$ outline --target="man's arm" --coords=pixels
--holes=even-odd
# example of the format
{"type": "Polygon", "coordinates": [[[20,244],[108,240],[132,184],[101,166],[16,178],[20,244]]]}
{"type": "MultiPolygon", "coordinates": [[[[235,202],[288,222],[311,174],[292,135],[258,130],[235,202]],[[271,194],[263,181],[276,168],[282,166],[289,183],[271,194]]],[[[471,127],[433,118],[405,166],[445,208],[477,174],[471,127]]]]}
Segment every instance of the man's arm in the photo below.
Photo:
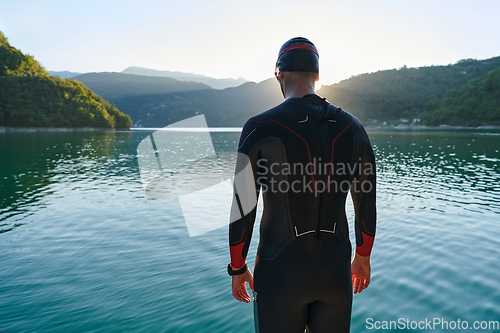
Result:
{"type": "MultiPolygon", "coordinates": [[[[257,183],[256,168],[258,153],[254,148],[253,142],[256,135],[251,136],[256,130],[254,125],[248,123],[244,126],[240,140],[234,180],[234,189],[233,202],[231,210],[231,218],[229,228],[229,240],[231,261],[230,266],[233,270],[238,270],[246,265],[246,258],[249,248],[256,216],[257,204],[257,200],[261,186],[257,183]]],[[[250,297],[247,291],[245,283],[248,282],[253,291],[253,277],[249,269],[241,274],[232,276],[232,292],[235,299],[244,302],[250,302],[250,297]]]]}
{"type": "Polygon", "coordinates": [[[356,177],[356,181],[353,184],[351,191],[355,213],[355,224],[356,246],[354,257],[351,266],[351,272],[353,291],[356,294],[367,288],[370,282],[371,270],[370,261],[370,257],[375,235],[376,227],[376,170],[374,153],[366,135],[367,141],[360,160],[359,173],[356,177]]]}

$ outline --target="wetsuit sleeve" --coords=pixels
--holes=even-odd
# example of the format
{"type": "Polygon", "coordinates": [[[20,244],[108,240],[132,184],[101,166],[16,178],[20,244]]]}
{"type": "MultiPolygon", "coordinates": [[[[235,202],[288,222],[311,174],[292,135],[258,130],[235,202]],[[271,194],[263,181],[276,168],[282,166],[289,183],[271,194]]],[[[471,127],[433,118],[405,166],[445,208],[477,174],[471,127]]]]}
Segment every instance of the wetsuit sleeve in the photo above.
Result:
{"type": "Polygon", "coordinates": [[[361,157],[359,161],[359,170],[351,187],[351,193],[355,214],[356,253],[365,257],[370,255],[374,240],[376,228],[376,174],[375,157],[371,145],[365,132],[363,136],[365,142],[361,157]]]}
{"type": "Polygon", "coordinates": [[[245,264],[248,251],[253,231],[257,207],[257,201],[260,190],[260,186],[257,181],[257,164],[259,156],[259,151],[256,147],[255,143],[258,136],[258,128],[253,123],[247,123],[244,127],[240,138],[234,179],[233,184],[233,200],[229,228],[229,240],[231,260],[231,266],[235,268],[242,268],[245,264]]]}

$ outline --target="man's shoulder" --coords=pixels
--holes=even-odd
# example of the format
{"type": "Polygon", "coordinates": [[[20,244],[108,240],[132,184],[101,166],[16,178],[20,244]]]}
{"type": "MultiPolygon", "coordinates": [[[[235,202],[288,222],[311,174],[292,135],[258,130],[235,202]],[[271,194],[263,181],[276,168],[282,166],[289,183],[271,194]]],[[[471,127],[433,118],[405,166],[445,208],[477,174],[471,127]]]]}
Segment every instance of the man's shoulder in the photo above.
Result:
{"type": "Polygon", "coordinates": [[[250,122],[264,123],[270,121],[270,120],[280,116],[284,113],[286,112],[286,101],[285,101],[280,104],[274,107],[260,113],[248,119],[247,123],[250,122]]]}
{"type": "Polygon", "coordinates": [[[357,128],[365,130],[360,120],[355,116],[348,111],[345,110],[339,107],[332,106],[337,109],[337,117],[344,119],[346,121],[355,123],[357,128]]]}
{"type": "Polygon", "coordinates": [[[343,119],[343,122],[347,124],[348,123],[352,125],[351,127],[354,131],[353,134],[362,137],[364,141],[369,142],[369,138],[367,133],[364,127],[359,119],[349,112],[340,108],[338,108],[338,117],[343,119]]]}

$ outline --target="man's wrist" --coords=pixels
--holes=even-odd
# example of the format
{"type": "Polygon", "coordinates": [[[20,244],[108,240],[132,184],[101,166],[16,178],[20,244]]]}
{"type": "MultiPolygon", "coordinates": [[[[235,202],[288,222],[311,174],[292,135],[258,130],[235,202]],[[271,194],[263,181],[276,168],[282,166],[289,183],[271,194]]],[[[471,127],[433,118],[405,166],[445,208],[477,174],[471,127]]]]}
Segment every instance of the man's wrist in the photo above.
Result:
{"type": "Polygon", "coordinates": [[[227,271],[228,269],[228,274],[231,276],[244,274],[248,269],[246,262],[245,265],[242,267],[238,269],[233,268],[233,267],[230,263],[228,266],[227,271]]]}
{"type": "Polygon", "coordinates": [[[370,256],[372,255],[363,255],[359,254],[356,250],[354,253],[354,258],[361,261],[370,261],[370,256]]]}
{"type": "Polygon", "coordinates": [[[238,268],[233,266],[230,264],[232,270],[239,270],[246,266],[246,262],[244,265],[238,268]]]}

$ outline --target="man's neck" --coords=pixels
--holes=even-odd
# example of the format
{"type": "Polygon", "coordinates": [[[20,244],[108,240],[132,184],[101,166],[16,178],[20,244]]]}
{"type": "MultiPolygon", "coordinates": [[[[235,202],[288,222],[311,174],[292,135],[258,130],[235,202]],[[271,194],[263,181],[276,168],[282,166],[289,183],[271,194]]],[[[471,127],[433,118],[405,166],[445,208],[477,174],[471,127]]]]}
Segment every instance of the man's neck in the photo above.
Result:
{"type": "Polygon", "coordinates": [[[315,94],[315,88],[314,84],[312,85],[298,85],[292,88],[293,89],[288,89],[285,93],[285,99],[294,98],[301,98],[307,95],[311,94],[315,94]]]}

